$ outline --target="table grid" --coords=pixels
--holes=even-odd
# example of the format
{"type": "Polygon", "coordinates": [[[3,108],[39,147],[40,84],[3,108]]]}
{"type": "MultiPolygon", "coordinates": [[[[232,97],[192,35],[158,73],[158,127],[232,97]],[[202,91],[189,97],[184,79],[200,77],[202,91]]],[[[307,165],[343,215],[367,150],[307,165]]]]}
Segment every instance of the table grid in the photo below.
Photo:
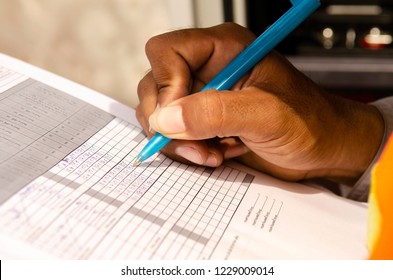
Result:
{"type": "Polygon", "coordinates": [[[0,87],[7,86],[6,90],[0,93],[0,189],[0,205],[27,184],[39,176],[83,143],[112,120],[114,116],[76,98],[29,78],[21,81],[17,78],[18,84],[8,83],[9,79],[13,80],[13,75],[9,74],[10,78],[5,79],[0,77],[0,87]]]}
{"type": "Polygon", "coordinates": [[[83,259],[209,259],[252,181],[253,176],[229,167],[222,167],[215,169],[185,165],[171,160],[160,154],[148,162],[136,167],[132,164],[136,156],[147,140],[140,129],[126,122],[116,118],[83,144],[68,155],[56,165],[24,188],[0,207],[1,225],[5,232],[60,258],[83,259]]]}

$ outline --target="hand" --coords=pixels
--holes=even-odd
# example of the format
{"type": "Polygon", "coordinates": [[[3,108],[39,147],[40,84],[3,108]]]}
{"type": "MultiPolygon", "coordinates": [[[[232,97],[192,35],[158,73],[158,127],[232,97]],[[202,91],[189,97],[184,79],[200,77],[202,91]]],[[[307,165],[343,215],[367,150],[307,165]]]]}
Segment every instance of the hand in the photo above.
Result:
{"type": "Polygon", "coordinates": [[[364,172],[376,153],[383,135],[384,127],[382,118],[374,107],[354,102],[328,94],[292,66],[285,58],[273,51],[229,91],[198,91],[255,38],[248,30],[233,24],[224,24],[212,28],[183,30],[160,35],[151,39],[147,44],[147,53],[152,69],[141,81],[138,88],[140,103],[137,109],[137,117],[150,137],[153,130],[174,139],[162,152],[178,160],[209,166],[219,166],[225,159],[235,158],[252,167],[283,179],[294,180],[317,177],[323,177],[351,184],[364,172]]]}

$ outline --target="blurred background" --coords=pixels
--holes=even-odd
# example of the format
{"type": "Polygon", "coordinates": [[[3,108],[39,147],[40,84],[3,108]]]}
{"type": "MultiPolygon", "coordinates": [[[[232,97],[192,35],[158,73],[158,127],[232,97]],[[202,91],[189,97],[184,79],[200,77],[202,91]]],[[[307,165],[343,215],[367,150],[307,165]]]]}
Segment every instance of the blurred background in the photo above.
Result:
{"type": "MultiPolygon", "coordinates": [[[[149,68],[144,49],[146,41],[154,35],[179,28],[211,26],[226,21],[233,21],[250,28],[257,36],[290,7],[290,0],[82,0],[0,0],[0,52],[13,56],[87,86],[112,97],[132,107],[137,106],[136,89],[139,80],[149,68]]],[[[276,48],[286,55],[299,69],[333,93],[366,102],[391,94],[393,87],[393,46],[392,42],[393,26],[393,0],[321,0],[322,7],[276,48]]]]}
{"type": "MultiPolygon", "coordinates": [[[[321,0],[321,7],[314,13],[284,41],[277,48],[280,52],[286,54],[291,61],[301,70],[332,93],[360,101],[367,102],[389,95],[393,95],[393,0],[321,0]]],[[[290,1],[280,0],[275,1],[247,0],[247,25],[254,33],[259,34],[290,7],[290,1]]]]}
{"type": "Polygon", "coordinates": [[[137,106],[136,90],[137,84],[149,68],[148,62],[145,56],[144,47],[147,40],[154,35],[175,29],[193,27],[199,24],[196,18],[197,10],[206,8],[205,25],[217,24],[223,21],[221,0],[109,0],[0,0],[0,52],[18,58],[94,89],[112,97],[132,107],[137,106]]]}

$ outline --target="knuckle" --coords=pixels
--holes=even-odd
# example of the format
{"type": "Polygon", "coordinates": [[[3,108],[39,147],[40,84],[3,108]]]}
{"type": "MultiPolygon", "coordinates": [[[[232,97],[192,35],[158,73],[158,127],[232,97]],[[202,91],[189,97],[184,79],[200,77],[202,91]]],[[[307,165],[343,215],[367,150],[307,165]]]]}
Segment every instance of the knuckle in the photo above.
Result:
{"type": "Polygon", "coordinates": [[[148,40],[145,45],[145,51],[148,56],[150,53],[154,53],[159,46],[161,45],[162,37],[164,35],[158,35],[154,36],[149,39],[148,40]]]}
{"type": "Polygon", "coordinates": [[[183,37],[183,34],[187,32],[184,30],[179,30],[156,35],[154,36],[149,39],[148,40],[145,45],[145,51],[148,57],[154,56],[160,53],[164,50],[166,50],[164,52],[172,48],[173,42],[177,37],[183,37]]]}

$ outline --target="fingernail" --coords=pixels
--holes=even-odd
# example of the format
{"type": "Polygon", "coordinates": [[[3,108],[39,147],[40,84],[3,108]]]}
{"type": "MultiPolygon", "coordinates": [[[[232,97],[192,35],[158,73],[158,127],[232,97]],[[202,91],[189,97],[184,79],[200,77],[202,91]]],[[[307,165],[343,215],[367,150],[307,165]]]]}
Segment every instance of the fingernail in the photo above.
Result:
{"type": "Polygon", "coordinates": [[[185,132],[185,125],[183,119],[182,110],[182,106],[170,106],[166,107],[159,108],[150,116],[149,120],[150,128],[156,131],[160,131],[164,133],[169,133],[171,134],[185,132]]]}
{"type": "Polygon", "coordinates": [[[199,165],[203,164],[203,160],[201,154],[195,149],[194,148],[181,146],[182,147],[178,147],[175,149],[175,153],[180,156],[187,160],[188,160],[196,164],[200,164],[199,165]]]}
{"type": "Polygon", "coordinates": [[[215,155],[211,153],[210,153],[205,163],[206,166],[215,167],[217,166],[217,159],[215,155]]]}

